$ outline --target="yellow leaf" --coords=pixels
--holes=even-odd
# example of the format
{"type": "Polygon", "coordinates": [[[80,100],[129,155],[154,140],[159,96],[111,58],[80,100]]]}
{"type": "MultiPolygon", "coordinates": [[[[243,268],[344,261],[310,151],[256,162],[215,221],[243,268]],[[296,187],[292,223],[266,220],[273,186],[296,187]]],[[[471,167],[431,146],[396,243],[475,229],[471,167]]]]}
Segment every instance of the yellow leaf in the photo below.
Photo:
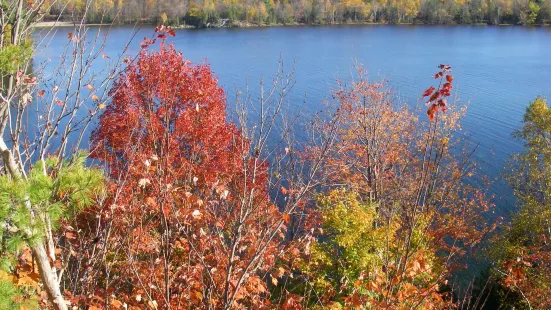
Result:
{"type": "Polygon", "coordinates": [[[5,280],[10,281],[15,284],[17,280],[17,279],[13,274],[5,272],[6,271],[0,270],[0,280],[5,280]]]}
{"type": "Polygon", "coordinates": [[[202,300],[203,296],[201,292],[200,291],[196,291],[195,293],[195,297],[199,300],[202,300]]]}
{"type": "Polygon", "coordinates": [[[18,279],[17,284],[18,285],[23,286],[38,287],[38,282],[33,279],[30,277],[25,276],[18,279]]]}

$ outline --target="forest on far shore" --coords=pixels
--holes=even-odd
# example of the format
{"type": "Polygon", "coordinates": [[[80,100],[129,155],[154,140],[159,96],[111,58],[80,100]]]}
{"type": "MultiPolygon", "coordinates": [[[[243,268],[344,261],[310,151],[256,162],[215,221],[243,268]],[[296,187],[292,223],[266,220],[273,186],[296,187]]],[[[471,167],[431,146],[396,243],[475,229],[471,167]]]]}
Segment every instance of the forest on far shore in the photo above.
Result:
{"type": "Polygon", "coordinates": [[[46,20],[56,19],[61,15],[64,21],[80,21],[84,15],[87,23],[109,23],[113,22],[122,24],[140,22],[157,24],[166,18],[166,25],[185,27],[239,27],[269,25],[364,23],[417,24],[480,24],[541,25],[548,24],[551,19],[551,1],[547,0],[181,0],[99,0],[91,1],[79,0],[75,1],[61,0],[47,7],[51,10],[45,13],[46,20]]]}

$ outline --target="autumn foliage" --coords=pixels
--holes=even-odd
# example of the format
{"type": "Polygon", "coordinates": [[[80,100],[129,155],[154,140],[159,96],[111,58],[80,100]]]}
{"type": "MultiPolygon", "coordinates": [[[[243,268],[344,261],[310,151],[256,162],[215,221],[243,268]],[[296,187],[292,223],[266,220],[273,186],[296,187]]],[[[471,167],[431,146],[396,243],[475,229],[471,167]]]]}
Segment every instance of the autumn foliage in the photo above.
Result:
{"type": "Polygon", "coordinates": [[[266,166],[253,166],[249,158],[249,142],[234,125],[226,120],[226,103],[225,94],[207,65],[193,65],[171,46],[161,42],[159,52],[146,47],[141,53],[136,63],[129,66],[112,89],[113,100],[102,116],[92,138],[93,156],[106,165],[112,180],[110,202],[102,211],[102,216],[111,220],[111,248],[108,254],[117,258],[112,271],[113,289],[120,300],[136,307],[150,306],[184,308],[195,307],[242,307],[256,305],[267,291],[267,286],[260,275],[275,264],[276,242],[280,237],[272,227],[282,217],[277,208],[269,203],[266,182],[266,166]],[[274,232],[270,237],[262,233],[269,229],[274,232]]]}
{"type": "MultiPolygon", "coordinates": [[[[351,88],[341,88],[335,92],[338,108],[327,126],[320,122],[317,128],[328,141],[339,141],[305,149],[298,154],[302,161],[320,159],[319,180],[325,180],[318,192],[340,188],[346,192],[328,192],[326,196],[313,199],[299,188],[280,186],[277,195],[288,202],[276,203],[268,189],[268,167],[261,154],[235,125],[227,121],[225,96],[208,66],[190,64],[172,46],[165,43],[163,29],[156,39],[146,41],[136,62],[129,65],[111,90],[113,98],[92,136],[93,156],[106,167],[111,180],[109,196],[98,211],[109,231],[107,253],[110,271],[97,273],[101,277],[92,290],[96,296],[113,296],[106,299],[75,298],[85,303],[125,303],[131,307],[222,308],[266,307],[275,303],[285,308],[309,307],[313,303],[399,308],[408,307],[441,308],[452,298],[440,292],[452,269],[458,268],[464,245],[474,246],[484,236],[480,215],[488,205],[482,194],[462,185],[463,167],[449,152],[450,134],[456,127],[460,112],[445,113],[452,80],[449,66],[441,66],[436,78],[445,79],[443,86],[427,89],[429,122],[422,127],[414,113],[406,107],[396,107],[386,83],[370,83],[362,70],[351,88]],[[296,205],[313,206],[302,215],[286,208],[290,200],[296,205]],[[285,231],[293,218],[293,239],[285,231]],[[305,288],[296,282],[305,281],[314,285],[305,288]],[[153,51],[155,40],[161,40],[158,51],[153,51]],[[346,216],[352,216],[347,225],[346,216]]],[[[286,147],[283,157],[291,152],[286,147]]]]}
{"type": "MultiPolygon", "coordinates": [[[[28,178],[0,175],[0,219],[3,225],[0,291],[9,307],[36,305],[64,309],[69,305],[84,309],[304,309],[308,308],[361,309],[450,309],[463,307],[450,281],[476,251],[496,225],[486,217],[493,206],[483,187],[474,187],[468,180],[476,171],[458,133],[465,110],[451,100],[454,80],[451,65],[439,64],[431,86],[418,96],[424,104],[417,108],[399,104],[387,81],[372,81],[362,67],[348,84],[340,82],[326,108],[306,125],[307,141],[296,142],[292,134],[299,120],[282,118],[293,78],[283,73],[282,63],[267,92],[262,81],[259,99],[238,100],[229,116],[226,95],[208,65],[191,63],[167,41],[176,32],[167,26],[158,26],[153,37],[144,39],[136,59],[125,58],[126,66],[114,80],[107,97],[91,84],[82,84],[88,101],[96,107],[85,116],[87,122],[100,115],[90,140],[90,169],[84,152],[65,160],[46,156],[31,169],[28,178]],[[33,265],[38,256],[42,267],[33,265]],[[33,239],[50,240],[41,244],[33,239]]],[[[526,143],[526,152],[515,156],[510,182],[523,207],[503,236],[494,238],[493,275],[506,291],[521,296],[518,305],[545,308],[548,302],[550,260],[548,210],[549,133],[551,112],[541,97],[530,106],[518,136],[526,143]]],[[[69,101],[52,98],[50,107],[66,108],[69,101]]],[[[70,44],[78,44],[78,35],[69,35],[70,44]]],[[[38,99],[49,95],[40,89],[38,99]]]]}
{"type": "MultiPolygon", "coordinates": [[[[331,120],[339,124],[335,133],[337,142],[329,149],[322,173],[329,175],[326,187],[330,191],[318,200],[316,208],[320,230],[316,230],[314,246],[304,257],[304,262],[297,267],[314,287],[308,290],[311,304],[321,301],[328,304],[336,303],[355,307],[369,305],[375,308],[397,309],[414,308],[441,308],[452,304],[453,296],[442,292],[450,273],[463,267],[462,258],[468,248],[474,248],[491,228],[482,215],[492,206],[483,192],[467,185],[462,178],[472,172],[473,167],[450,151],[456,143],[451,133],[459,128],[459,120],[463,112],[455,106],[449,109],[445,99],[450,96],[453,79],[450,66],[441,64],[434,78],[441,83],[437,88],[432,86],[423,93],[423,97],[428,97],[428,121],[419,120],[416,113],[406,106],[398,106],[385,82],[370,82],[364,70],[359,67],[357,78],[348,87],[342,86],[334,94],[337,109],[331,120]]],[[[326,121],[318,120],[321,131],[328,136],[326,121]]],[[[311,153],[319,152],[320,148],[310,148],[311,153]]]]}

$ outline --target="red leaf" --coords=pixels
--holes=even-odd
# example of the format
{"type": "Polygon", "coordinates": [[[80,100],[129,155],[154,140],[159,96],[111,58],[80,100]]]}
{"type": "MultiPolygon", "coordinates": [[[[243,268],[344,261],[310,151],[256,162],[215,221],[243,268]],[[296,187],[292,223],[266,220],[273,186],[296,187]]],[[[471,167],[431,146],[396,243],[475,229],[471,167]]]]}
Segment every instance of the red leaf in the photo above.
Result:
{"type": "Polygon", "coordinates": [[[449,81],[451,83],[453,80],[453,76],[451,75],[446,75],[446,79],[448,83],[449,81]]]}
{"type": "Polygon", "coordinates": [[[437,107],[437,106],[433,104],[434,105],[431,105],[427,111],[427,115],[428,115],[430,121],[433,121],[434,119],[437,107]]]}
{"type": "Polygon", "coordinates": [[[42,98],[45,94],[45,90],[40,90],[38,93],[38,97],[42,98]]]}
{"type": "Polygon", "coordinates": [[[435,89],[432,85],[431,87],[424,91],[423,96],[423,98],[429,96],[434,92],[435,89]]]}
{"type": "Polygon", "coordinates": [[[175,30],[173,29],[169,29],[167,32],[167,34],[171,36],[175,36],[175,30]]]}
{"type": "Polygon", "coordinates": [[[29,84],[31,85],[36,83],[37,79],[36,77],[28,77],[28,76],[23,78],[23,83],[25,84],[29,84]]]}
{"type": "Polygon", "coordinates": [[[140,43],[140,47],[142,48],[146,48],[150,45],[154,43],[156,41],[147,38],[143,38],[145,39],[140,43]]]}

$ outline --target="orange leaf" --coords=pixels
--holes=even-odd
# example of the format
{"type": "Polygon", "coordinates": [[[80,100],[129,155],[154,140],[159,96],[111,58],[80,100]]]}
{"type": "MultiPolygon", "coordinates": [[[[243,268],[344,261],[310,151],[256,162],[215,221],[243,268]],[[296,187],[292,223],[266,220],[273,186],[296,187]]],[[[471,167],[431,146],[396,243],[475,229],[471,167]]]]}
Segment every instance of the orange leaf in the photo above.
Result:
{"type": "Polygon", "coordinates": [[[146,200],[146,204],[150,206],[155,206],[156,204],[156,203],[155,199],[151,197],[147,197],[146,200]]]}
{"type": "Polygon", "coordinates": [[[282,217],[285,223],[288,223],[290,219],[290,215],[288,213],[284,213],[283,215],[282,213],[282,217]]]}
{"type": "Polygon", "coordinates": [[[68,239],[76,239],[76,234],[75,234],[72,232],[65,232],[65,237],[68,239]]]}
{"type": "Polygon", "coordinates": [[[118,300],[114,299],[112,301],[111,299],[110,305],[115,308],[117,309],[121,309],[119,308],[123,307],[123,303],[118,300]]]}

